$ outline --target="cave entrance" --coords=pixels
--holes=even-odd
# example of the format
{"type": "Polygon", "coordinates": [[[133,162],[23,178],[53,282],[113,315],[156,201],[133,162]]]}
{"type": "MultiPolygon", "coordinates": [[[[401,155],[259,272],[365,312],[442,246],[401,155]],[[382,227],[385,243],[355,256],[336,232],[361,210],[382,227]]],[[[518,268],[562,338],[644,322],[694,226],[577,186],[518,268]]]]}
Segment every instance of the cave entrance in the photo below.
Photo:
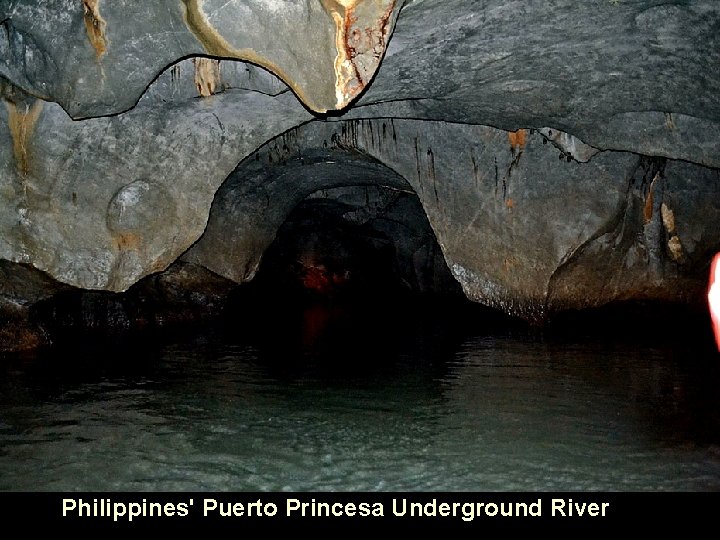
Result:
{"type": "Polygon", "coordinates": [[[449,304],[469,304],[460,286],[451,273],[417,195],[410,189],[373,185],[354,185],[321,189],[310,194],[290,211],[264,255],[254,279],[239,287],[232,303],[247,321],[248,313],[253,313],[254,322],[270,322],[273,326],[288,321],[300,330],[303,343],[310,346],[331,331],[347,341],[350,328],[356,337],[366,331],[376,337],[379,331],[393,331],[424,307],[441,314],[449,304]]]}
{"type": "Polygon", "coordinates": [[[459,298],[464,294],[448,269],[442,253],[417,196],[413,192],[394,188],[370,186],[344,186],[316,191],[298,204],[289,214],[277,233],[275,239],[263,256],[254,284],[266,296],[282,296],[288,302],[388,302],[419,295],[427,297],[459,298]]]}

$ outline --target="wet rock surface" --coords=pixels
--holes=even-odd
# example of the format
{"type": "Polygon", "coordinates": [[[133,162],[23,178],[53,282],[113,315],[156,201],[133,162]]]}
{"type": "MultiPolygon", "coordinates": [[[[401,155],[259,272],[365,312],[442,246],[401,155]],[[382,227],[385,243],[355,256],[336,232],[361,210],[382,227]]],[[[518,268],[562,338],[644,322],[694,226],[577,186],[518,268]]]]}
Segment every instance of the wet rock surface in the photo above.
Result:
{"type": "MultiPolygon", "coordinates": [[[[702,305],[710,259],[720,247],[720,103],[714,90],[720,83],[717,25],[720,8],[711,0],[668,4],[659,0],[532,3],[410,0],[198,2],[115,3],[99,0],[7,1],[0,4],[0,293],[4,343],[47,343],[51,325],[137,327],[214,312],[229,290],[254,279],[271,244],[296,220],[291,213],[302,205],[329,208],[346,242],[393,244],[394,277],[416,291],[460,288],[469,300],[540,324],[557,313],[623,301],[656,301],[702,305]],[[376,212],[393,195],[404,201],[388,213],[376,212]],[[361,233],[360,215],[376,225],[361,233]]],[[[383,261],[382,249],[362,256],[383,261]]]]}

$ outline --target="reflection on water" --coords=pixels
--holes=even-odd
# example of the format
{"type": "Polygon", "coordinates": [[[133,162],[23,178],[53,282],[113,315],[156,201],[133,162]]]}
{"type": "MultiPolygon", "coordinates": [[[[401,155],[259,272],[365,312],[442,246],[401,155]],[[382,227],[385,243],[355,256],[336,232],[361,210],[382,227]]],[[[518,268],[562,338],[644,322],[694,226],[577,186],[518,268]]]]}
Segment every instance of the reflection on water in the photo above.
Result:
{"type": "Polygon", "coordinates": [[[317,306],[291,320],[259,321],[164,342],[98,348],[65,348],[43,356],[6,359],[0,373],[0,489],[5,491],[74,490],[398,491],[677,490],[720,490],[720,360],[713,348],[692,343],[552,339],[528,332],[459,323],[442,311],[374,314],[324,311],[317,306]]]}

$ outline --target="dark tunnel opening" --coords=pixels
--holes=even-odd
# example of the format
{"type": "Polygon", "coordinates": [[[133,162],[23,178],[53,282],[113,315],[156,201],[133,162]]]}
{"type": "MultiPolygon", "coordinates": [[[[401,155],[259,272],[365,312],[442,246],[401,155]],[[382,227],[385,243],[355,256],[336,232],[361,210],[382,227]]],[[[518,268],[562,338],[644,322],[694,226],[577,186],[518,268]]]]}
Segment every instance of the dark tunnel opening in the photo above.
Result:
{"type": "Polygon", "coordinates": [[[253,329],[252,333],[273,348],[299,347],[322,355],[322,349],[335,350],[341,342],[342,349],[369,358],[369,348],[395,343],[405,335],[408,342],[426,343],[422,336],[450,338],[451,334],[477,328],[506,329],[520,323],[498,311],[470,301],[450,271],[417,195],[410,190],[367,185],[321,189],[300,202],[288,215],[263,257],[255,277],[232,292],[226,305],[225,320],[233,332],[239,326],[253,329]]]}
{"type": "Polygon", "coordinates": [[[333,160],[323,159],[313,168],[301,167],[301,174],[281,174],[276,182],[261,182],[262,190],[246,180],[253,175],[238,175],[238,182],[224,187],[222,205],[216,199],[211,241],[203,240],[210,249],[199,258],[183,257],[161,272],[146,277],[122,293],[66,288],[35,304],[30,311],[30,322],[47,343],[54,345],[157,340],[209,331],[232,340],[260,340],[263,344],[307,346],[322,342],[333,348],[340,342],[356,342],[360,352],[368,345],[394,343],[403,332],[408,341],[428,342],[421,336],[500,331],[526,326],[524,322],[494,309],[469,300],[452,274],[420,200],[411,187],[387,168],[374,169],[363,162],[360,168],[339,171],[333,160]],[[221,275],[235,262],[247,268],[256,248],[262,256],[251,280],[238,285],[242,272],[221,275]],[[267,201],[292,200],[295,192],[302,194],[293,208],[281,204],[266,206],[267,201]],[[224,261],[219,272],[213,264],[224,261]],[[343,184],[353,177],[358,183],[343,184]]]}
{"type": "Polygon", "coordinates": [[[270,296],[280,295],[289,302],[338,301],[381,301],[416,295],[456,300],[463,297],[462,289],[450,273],[437,242],[416,196],[396,190],[390,191],[364,186],[353,188],[339,188],[324,191],[301,202],[290,214],[279,230],[275,240],[264,255],[254,286],[263,290],[263,294],[270,296]]]}

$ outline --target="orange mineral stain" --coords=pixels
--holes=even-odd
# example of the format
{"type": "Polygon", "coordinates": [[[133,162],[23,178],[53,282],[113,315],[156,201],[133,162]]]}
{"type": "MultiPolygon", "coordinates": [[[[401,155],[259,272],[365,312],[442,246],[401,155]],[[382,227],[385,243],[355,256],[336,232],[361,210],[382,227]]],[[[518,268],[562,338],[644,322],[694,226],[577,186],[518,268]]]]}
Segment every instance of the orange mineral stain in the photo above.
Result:
{"type": "Polygon", "coordinates": [[[525,148],[527,140],[527,129],[519,129],[513,132],[508,132],[508,138],[511,148],[514,153],[525,148]]]}

